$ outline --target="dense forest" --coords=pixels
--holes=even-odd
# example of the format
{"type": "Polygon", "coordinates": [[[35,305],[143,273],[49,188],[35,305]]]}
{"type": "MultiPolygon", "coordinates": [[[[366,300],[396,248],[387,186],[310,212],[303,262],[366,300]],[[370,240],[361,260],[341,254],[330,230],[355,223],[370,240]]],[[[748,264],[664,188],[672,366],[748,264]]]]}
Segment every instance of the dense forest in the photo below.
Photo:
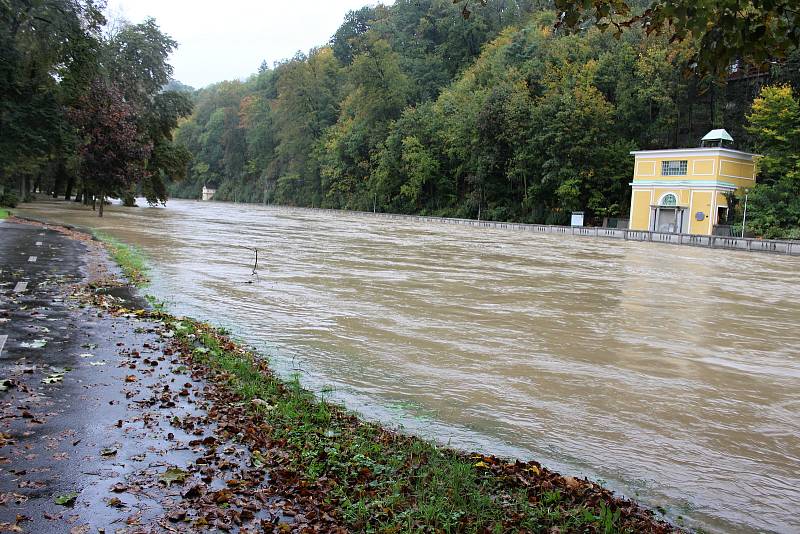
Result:
{"type": "Polygon", "coordinates": [[[172,138],[178,119],[189,116],[193,105],[188,94],[168,88],[173,70],[166,59],[178,44],[161,31],[153,18],[135,25],[121,20],[109,25],[103,14],[103,3],[90,0],[8,0],[0,3],[0,166],[0,206],[31,199],[31,192],[41,191],[92,204],[102,214],[105,197],[123,198],[129,206],[140,193],[151,203],[163,202],[167,199],[166,181],[183,178],[192,158],[186,148],[173,142],[172,138]]]}
{"type": "Polygon", "coordinates": [[[195,155],[187,179],[170,186],[174,196],[197,198],[203,185],[218,189],[216,199],[547,223],[566,223],[570,210],[586,210],[593,218],[627,216],[634,149],[692,147],[711,128],[727,127],[741,149],[755,149],[745,116],[763,85],[784,81],[797,85],[797,60],[771,68],[747,69],[726,78],[693,75],[686,70],[697,52],[693,39],[671,44],[668,36],[647,34],[636,26],[618,36],[591,25],[571,33],[554,31],[555,13],[551,2],[496,0],[472,4],[469,19],[449,0],[399,0],[390,6],[367,7],[350,13],[328,44],[269,67],[266,63],[246,81],[225,81],[195,92],[195,113],[180,125],[175,138],[195,155]]]}

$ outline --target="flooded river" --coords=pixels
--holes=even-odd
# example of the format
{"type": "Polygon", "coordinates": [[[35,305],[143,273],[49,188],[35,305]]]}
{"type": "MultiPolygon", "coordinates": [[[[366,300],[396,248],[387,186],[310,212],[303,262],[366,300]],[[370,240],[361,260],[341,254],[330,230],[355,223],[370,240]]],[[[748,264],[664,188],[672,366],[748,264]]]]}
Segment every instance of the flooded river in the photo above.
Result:
{"type": "Polygon", "coordinates": [[[172,200],[166,209],[109,209],[103,221],[71,203],[46,202],[26,206],[19,211],[97,228],[142,248],[153,264],[151,293],[167,301],[173,311],[221,323],[268,355],[283,373],[299,372],[305,384],[372,417],[460,447],[537,459],[563,472],[605,481],[609,486],[652,506],[664,505],[672,519],[715,532],[800,531],[800,259],[780,256],[443,225],[349,214],[172,200]],[[253,254],[243,247],[260,247],[258,279],[251,278],[253,254]]]}

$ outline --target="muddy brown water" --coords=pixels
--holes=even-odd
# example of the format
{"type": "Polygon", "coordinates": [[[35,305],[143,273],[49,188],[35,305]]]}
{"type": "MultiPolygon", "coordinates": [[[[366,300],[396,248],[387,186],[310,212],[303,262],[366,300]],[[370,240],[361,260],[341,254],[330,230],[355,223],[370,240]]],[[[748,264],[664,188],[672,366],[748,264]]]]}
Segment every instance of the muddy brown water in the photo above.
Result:
{"type": "Polygon", "coordinates": [[[663,506],[673,521],[715,532],[800,532],[800,259],[780,256],[432,224],[343,213],[189,201],[170,201],[167,208],[110,208],[102,221],[73,203],[41,202],[24,206],[18,212],[96,228],[142,248],[152,264],[152,294],[168,302],[172,310],[223,324],[268,355],[283,374],[298,373],[306,385],[371,417],[459,447],[535,459],[569,474],[605,481],[611,487],[650,506],[663,506]],[[258,278],[251,276],[254,255],[243,247],[260,247],[258,278]]]}

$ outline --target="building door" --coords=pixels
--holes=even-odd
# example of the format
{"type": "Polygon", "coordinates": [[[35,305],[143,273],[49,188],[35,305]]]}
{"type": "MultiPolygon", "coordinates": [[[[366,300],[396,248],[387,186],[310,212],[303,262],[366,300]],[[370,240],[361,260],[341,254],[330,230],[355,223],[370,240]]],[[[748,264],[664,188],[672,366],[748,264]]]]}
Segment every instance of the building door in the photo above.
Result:
{"type": "Polygon", "coordinates": [[[717,209],[717,216],[716,225],[726,225],[728,217],[728,206],[719,206],[717,209]]]}
{"type": "Polygon", "coordinates": [[[656,227],[656,231],[667,233],[675,233],[681,230],[678,225],[677,208],[657,208],[656,227]]]}
{"type": "Polygon", "coordinates": [[[685,207],[678,206],[678,199],[676,194],[672,193],[664,194],[657,205],[651,206],[652,212],[652,222],[651,231],[666,233],[682,233],[685,231],[684,227],[687,223],[685,207]]]}

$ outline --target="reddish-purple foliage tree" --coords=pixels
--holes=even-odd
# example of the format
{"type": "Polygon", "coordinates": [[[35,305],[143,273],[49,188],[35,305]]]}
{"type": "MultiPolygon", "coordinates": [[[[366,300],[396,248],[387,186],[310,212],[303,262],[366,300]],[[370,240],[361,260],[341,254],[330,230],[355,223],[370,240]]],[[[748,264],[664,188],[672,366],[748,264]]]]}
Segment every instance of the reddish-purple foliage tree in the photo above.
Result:
{"type": "Polygon", "coordinates": [[[70,117],[84,139],[81,151],[83,158],[82,169],[85,183],[92,187],[100,200],[99,216],[102,217],[104,200],[107,195],[120,198],[135,184],[146,177],[146,163],[152,151],[152,144],[138,131],[134,106],[126,102],[122,92],[115,85],[99,80],[92,83],[90,91],[79,101],[77,106],[71,110],[70,117]]]}

